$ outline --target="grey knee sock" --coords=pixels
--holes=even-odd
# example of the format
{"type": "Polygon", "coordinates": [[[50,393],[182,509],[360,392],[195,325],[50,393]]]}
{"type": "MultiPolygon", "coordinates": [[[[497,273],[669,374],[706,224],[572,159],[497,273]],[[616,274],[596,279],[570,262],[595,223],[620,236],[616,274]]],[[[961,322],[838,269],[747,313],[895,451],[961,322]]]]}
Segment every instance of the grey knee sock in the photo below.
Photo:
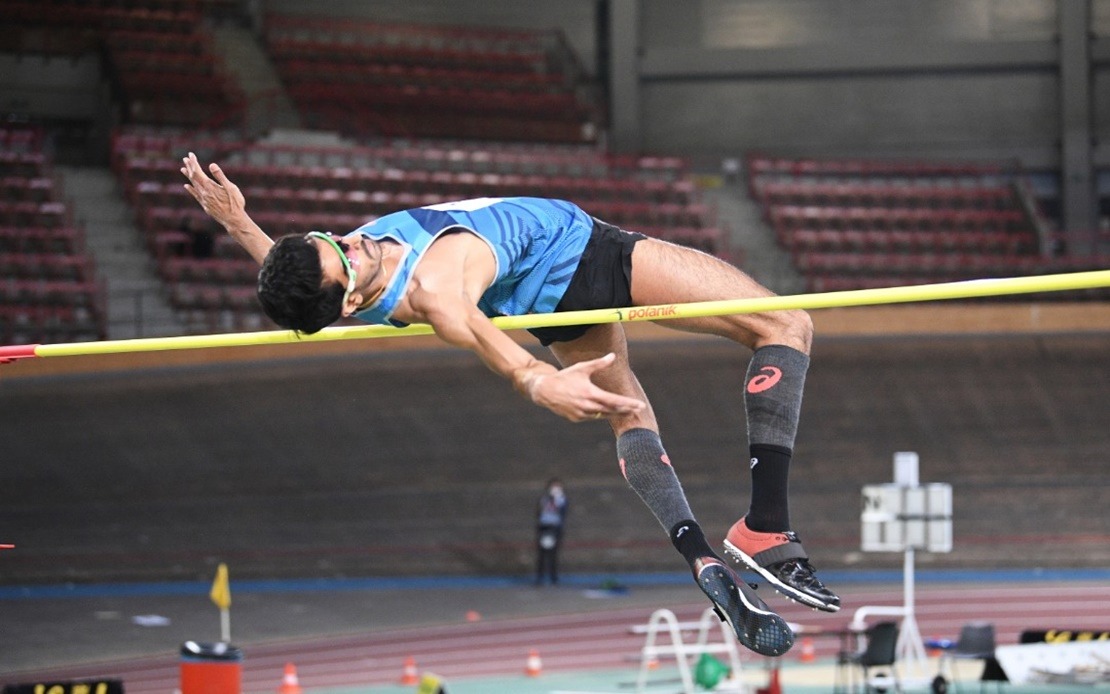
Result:
{"type": "Polygon", "coordinates": [[[780,345],[772,345],[756,350],[749,365],[744,396],[747,413],[750,457],[751,495],[746,521],[749,529],[766,532],[790,530],[790,519],[788,486],[790,462],[799,419],[806,371],[809,363],[808,356],[792,348],[780,345]]]}
{"type": "Polygon", "coordinates": [[[769,345],[755,351],[748,368],[744,396],[750,445],[770,445],[792,450],[798,426],[806,372],[809,365],[809,357],[798,350],[782,345],[769,345]]]}
{"type": "Polygon", "coordinates": [[[648,429],[638,428],[626,432],[617,439],[617,450],[623,474],[629,484],[654,514],[666,531],[670,532],[677,522],[695,520],[680,483],[663,448],[658,434],[648,429]]]}

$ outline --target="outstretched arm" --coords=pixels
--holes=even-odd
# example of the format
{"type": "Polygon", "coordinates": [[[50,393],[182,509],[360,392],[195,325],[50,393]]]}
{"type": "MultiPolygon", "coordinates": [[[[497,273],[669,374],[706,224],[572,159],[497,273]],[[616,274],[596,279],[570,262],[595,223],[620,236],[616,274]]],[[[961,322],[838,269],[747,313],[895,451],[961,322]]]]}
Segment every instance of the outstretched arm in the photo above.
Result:
{"type": "Polygon", "coordinates": [[[206,213],[223,226],[260,266],[273,244],[272,240],[245,212],[245,199],[238,187],[229,180],[217,164],[211,163],[208,167],[215,179],[204,172],[194,153],[190,152],[183,160],[181,171],[189,181],[184,187],[198,202],[206,213]]]}

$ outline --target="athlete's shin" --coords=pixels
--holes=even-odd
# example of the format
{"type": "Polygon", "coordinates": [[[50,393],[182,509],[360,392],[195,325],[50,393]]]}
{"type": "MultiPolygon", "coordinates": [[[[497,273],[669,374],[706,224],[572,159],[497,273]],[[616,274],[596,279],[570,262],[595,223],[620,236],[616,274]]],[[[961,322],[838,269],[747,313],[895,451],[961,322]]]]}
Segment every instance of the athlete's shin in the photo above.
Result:
{"type": "Polygon", "coordinates": [[[806,375],[809,364],[809,357],[800,351],[781,345],[769,345],[755,351],[749,365],[745,384],[744,399],[747,416],[749,443],[753,445],[768,445],[792,450],[797,432],[806,375]]]}
{"type": "Polygon", "coordinates": [[[617,440],[617,451],[623,476],[652,512],[666,531],[670,531],[679,522],[694,519],[682,488],[657,433],[649,429],[635,428],[621,434],[617,440]]]}
{"type": "Polygon", "coordinates": [[[706,557],[716,557],[705,538],[689,506],[683,490],[657,433],[649,429],[637,428],[623,433],[616,442],[622,472],[629,484],[649,508],[667,532],[671,542],[693,568],[697,560],[706,557]]]}
{"type": "Polygon", "coordinates": [[[756,350],[749,365],[744,394],[750,452],[750,467],[752,480],[751,503],[747,516],[749,528],[762,531],[782,531],[790,529],[788,494],[789,467],[798,426],[809,356],[795,349],[782,345],[771,345],[756,350]]]}

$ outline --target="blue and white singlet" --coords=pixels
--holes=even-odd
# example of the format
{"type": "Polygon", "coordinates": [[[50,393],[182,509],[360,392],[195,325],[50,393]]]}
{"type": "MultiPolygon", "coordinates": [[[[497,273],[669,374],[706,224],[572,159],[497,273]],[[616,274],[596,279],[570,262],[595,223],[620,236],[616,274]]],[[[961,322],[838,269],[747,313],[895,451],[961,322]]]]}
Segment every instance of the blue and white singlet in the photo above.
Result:
{"type": "Polygon", "coordinates": [[[401,324],[390,318],[403,297],[418,263],[432,242],[446,231],[464,229],[484,240],[495,254],[497,264],[495,278],[478,303],[479,309],[489,317],[553,312],[565,292],[591,234],[594,220],[576,205],[562,200],[520,197],[516,198],[478,198],[405,210],[386,215],[357,229],[362,235],[376,240],[389,239],[399,243],[403,250],[402,257],[382,296],[372,305],[355,313],[354,317],[365,322],[401,324]]]}

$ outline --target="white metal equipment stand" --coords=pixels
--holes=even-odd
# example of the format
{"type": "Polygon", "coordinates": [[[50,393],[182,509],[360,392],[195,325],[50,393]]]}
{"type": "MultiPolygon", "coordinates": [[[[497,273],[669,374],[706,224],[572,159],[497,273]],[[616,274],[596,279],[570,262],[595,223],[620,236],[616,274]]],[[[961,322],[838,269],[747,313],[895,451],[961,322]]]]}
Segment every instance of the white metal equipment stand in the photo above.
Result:
{"type": "Polygon", "coordinates": [[[741,663],[735,636],[728,625],[717,617],[712,608],[707,608],[696,623],[679,622],[671,610],[663,608],[654,611],[646,627],[633,628],[633,633],[646,633],[645,643],[641,651],[641,665],[636,684],[636,692],[645,692],[649,682],[649,672],[661,656],[674,658],[679,672],[683,694],[696,694],[697,690],[691,666],[697,656],[705,653],[726,655],[731,676],[729,682],[723,682],[715,691],[747,692],[747,688],[739,679],[741,671],[741,663]],[[685,643],[681,632],[696,630],[697,636],[693,643],[685,643]],[[721,641],[710,640],[712,632],[719,629],[721,641]],[[669,643],[657,643],[660,635],[669,636],[669,643]]]}
{"type": "Polygon", "coordinates": [[[914,452],[899,452],[894,454],[894,484],[864,485],[862,493],[861,534],[861,550],[867,552],[900,551],[904,553],[903,574],[903,606],[864,606],[855,611],[851,624],[852,629],[863,630],[868,616],[893,616],[902,618],[897,647],[897,659],[904,684],[929,683],[924,645],[916,622],[914,602],[914,551],[950,552],[952,548],[952,485],[934,483],[921,485],[918,480],[918,455],[914,452]]]}

